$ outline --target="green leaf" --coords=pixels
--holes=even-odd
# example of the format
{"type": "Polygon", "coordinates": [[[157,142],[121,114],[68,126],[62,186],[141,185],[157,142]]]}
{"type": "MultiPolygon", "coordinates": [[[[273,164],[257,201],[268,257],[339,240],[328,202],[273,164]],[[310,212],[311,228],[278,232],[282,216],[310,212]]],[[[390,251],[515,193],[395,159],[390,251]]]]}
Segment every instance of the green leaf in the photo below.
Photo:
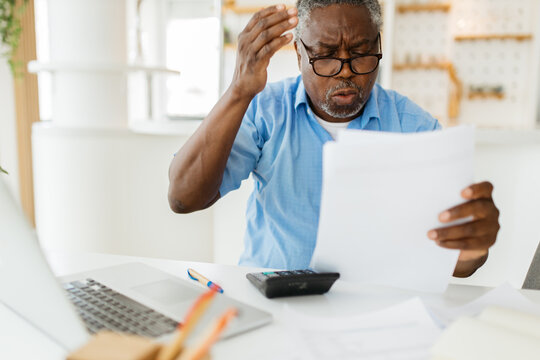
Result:
{"type": "Polygon", "coordinates": [[[0,166],[0,173],[3,173],[8,174],[8,172],[0,166]]]}
{"type": "Polygon", "coordinates": [[[24,0],[20,7],[16,7],[16,0],[0,0],[0,45],[2,45],[4,52],[0,54],[1,57],[7,57],[13,75],[18,78],[22,76],[24,67],[23,66],[20,61],[13,61],[13,57],[19,45],[21,32],[22,32],[21,22],[21,18],[26,8],[28,0],[24,0]]]}

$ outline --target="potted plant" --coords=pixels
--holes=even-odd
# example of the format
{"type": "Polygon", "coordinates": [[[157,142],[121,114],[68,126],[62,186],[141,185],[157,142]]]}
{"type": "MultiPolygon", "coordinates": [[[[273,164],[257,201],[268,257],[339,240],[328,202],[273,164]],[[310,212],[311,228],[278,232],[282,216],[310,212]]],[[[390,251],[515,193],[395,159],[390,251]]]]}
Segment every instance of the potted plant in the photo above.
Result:
{"type": "MultiPolygon", "coordinates": [[[[14,76],[18,76],[17,67],[22,65],[14,60],[14,54],[18,47],[21,33],[22,32],[21,21],[20,19],[25,9],[28,0],[23,0],[22,6],[18,7],[16,5],[16,0],[0,0],[0,56],[6,57],[9,65],[14,76]]],[[[3,173],[8,174],[8,172],[0,166],[0,174],[3,173]]]]}
{"type": "Polygon", "coordinates": [[[22,30],[21,23],[21,17],[26,7],[28,0],[23,0],[21,6],[16,6],[17,0],[0,0],[0,46],[2,47],[0,55],[6,57],[11,69],[13,75],[18,75],[17,68],[23,64],[14,60],[14,55],[18,47],[22,30]]]}

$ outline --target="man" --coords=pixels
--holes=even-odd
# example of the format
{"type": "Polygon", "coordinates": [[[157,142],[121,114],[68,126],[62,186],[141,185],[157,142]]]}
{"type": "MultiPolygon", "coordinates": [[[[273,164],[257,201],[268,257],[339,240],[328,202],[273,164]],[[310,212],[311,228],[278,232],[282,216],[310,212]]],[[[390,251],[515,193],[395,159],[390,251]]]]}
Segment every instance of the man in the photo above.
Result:
{"type": "MultiPolygon", "coordinates": [[[[270,7],[256,13],[239,36],[236,69],[230,86],[197,130],[177,154],[170,167],[169,203],[174,212],[187,213],[209,207],[228,192],[239,187],[242,180],[252,174],[255,185],[247,206],[247,225],[244,252],[239,260],[242,265],[293,269],[306,268],[309,264],[316,242],[322,179],[322,145],[330,140],[335,128],[343,127],[384,131],[403,132],[431,131],[441,128],[437,121],[406,98],[392,91],[388,91],[375,84],[381,52],[380,43],[381,11],[377,0],[298,0],[296,9],[287,9],[282,5],[270,7]],[[284,32],[297,27],[295,44],[301,76],[266,86],[268,64],[274,53],[292,40],[292,35],[284,32]]],[[[486,261],[489,248],[495,241],[499,227],[498,212],[491,197],[493,186],[486,182],[469,186],[462,193],[465,203],[441,213],[439,218],[442,223],[469,217],[473,219],[462,224],[428,231],[428,237],[442,247],[461,250],[454,275],[462,277],[470,275],[486,261]]]]}

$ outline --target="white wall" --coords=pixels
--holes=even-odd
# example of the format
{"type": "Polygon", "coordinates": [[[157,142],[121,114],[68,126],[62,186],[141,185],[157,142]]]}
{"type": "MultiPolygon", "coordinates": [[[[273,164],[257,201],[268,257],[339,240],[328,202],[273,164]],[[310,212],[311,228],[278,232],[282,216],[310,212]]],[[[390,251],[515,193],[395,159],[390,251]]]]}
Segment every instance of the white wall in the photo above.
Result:
{"type": "Polygon", "coordinates": [[[127,129],[86,129],[59,127],[45,124],[35,125],[33,130],[35,193],[37,231],[41,242],[46,248],[98,252],[198,261],[213,261],[212,246],[212,209],[186,215],[177,215],[170,210],[167,199],[168,182],[168,168],[174,154],[184,143],[186,136],[168,136],[136,134],[127,129]]]}
{"type": "Polygon", "coordinates": [[[18,175],[17,139],[16,132],[16,120],[15,109],[14,88],[13,79],[10,68],[7,62],[4,58],[0,57],[0,165],[9,172],[9,176],[3,176],[15,199],[20,202],[18,175]]]}

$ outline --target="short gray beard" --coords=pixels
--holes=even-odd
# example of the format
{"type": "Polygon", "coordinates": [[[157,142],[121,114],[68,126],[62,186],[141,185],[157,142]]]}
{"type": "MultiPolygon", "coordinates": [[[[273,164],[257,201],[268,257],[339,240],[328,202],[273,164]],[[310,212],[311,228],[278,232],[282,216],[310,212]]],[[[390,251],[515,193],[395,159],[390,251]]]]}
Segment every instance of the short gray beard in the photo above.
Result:
{"type": "Polygon", "coordinates": [[[342,80],[340,83],[326,92],[326,97],[325,101],[320,106],[323,111],[329,115],[335,118],[343,119],[355,116],[361,111],[366,102],[363,89],[351,81],[349,80],[342,80]],[[355,88],[358,92],[359,98],[359,102],[351,104],[352,105],[342,106],[332,104],[331,94],[338,90],[342,89],[344,88],[355,88]]]}

